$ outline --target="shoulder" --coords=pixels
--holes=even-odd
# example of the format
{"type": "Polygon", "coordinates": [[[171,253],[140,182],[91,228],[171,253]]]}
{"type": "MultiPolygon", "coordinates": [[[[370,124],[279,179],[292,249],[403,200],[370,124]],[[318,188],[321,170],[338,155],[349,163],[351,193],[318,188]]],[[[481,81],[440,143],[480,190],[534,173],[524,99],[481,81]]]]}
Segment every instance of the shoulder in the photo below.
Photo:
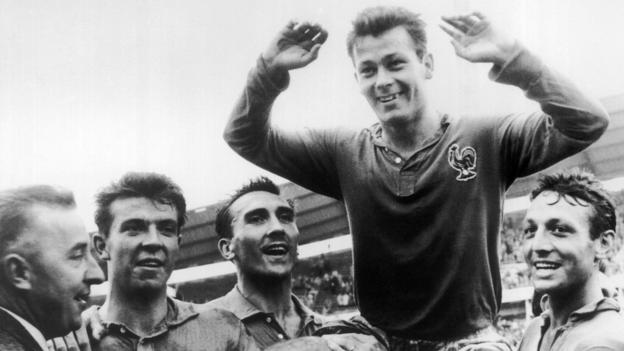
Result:
{"type": "Polygon", "coordinates": [[[0,349],[5,350],[14,350],[16,351],[27,350],[32,347],[36,347],[36,343],[32,337],[24,327],[14,318],[4,311],[0,310],[0,349]]]}
{"type": "Polygon", "coordinates": [[[198,314],[197,318],[203,323],[213,325],[217,327],[225,329],[230,328],[234,328],[231,330],[237,330],[242,324],[241,320],[235,316],[232,312],[225,309],[205,304],[201,305],[196,305],[196,311],[198,314]]]}
{"type": "Polygon", "coordinates": [[[544,319],[542,317],[538,317],[533,319],[529,322],[523,335],[519,346],[517,351],[536,350],[538,345],[541,338],[541,327],[544,323],[544,319]]]}
{"type": "Polygon", "coordinates": [[[577,343],[575,350],[581,351],[598,350],[624,350],[624,317],[615,311],[601,312],[589,321],[576,333],[577,343]]]}

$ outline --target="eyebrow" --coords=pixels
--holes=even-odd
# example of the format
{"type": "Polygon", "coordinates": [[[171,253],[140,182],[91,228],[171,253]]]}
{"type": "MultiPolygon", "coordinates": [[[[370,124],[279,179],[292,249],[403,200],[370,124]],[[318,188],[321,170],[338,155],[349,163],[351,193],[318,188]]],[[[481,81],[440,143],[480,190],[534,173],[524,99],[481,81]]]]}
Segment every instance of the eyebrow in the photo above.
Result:
{"type": "Polygon", "coordinates": [[[81,242],[77,243],[73,246],[66,252],[71,253],[78,250],[82,251],[86,251],[88,247],[88,243],[86,242],[81,242]]]}
{"type": "Polygon", "coordinates": [[[260,215],[265,216],[267,216],[269,212],[267,209],[263,208],[258,208],[249,211],[245,213],[243,217],[244,217],[245,220],[249,220],[251,217],[260,215]]]}
{"type": "MultiPolygon", "coordinates": [[[[245,213],[243,217],[246,221],[247,220],[251,217],[259,215],[266,216],[268,216],[269,212],[266,208],[256,208],[245,213]]],[[[295,214],[295,212],[291,207],[287,206],[280,206],[276,209],[275,213],[284,213],[295,214]]]]}
{"type": "Polygon", "coordinates": [[[295,215],[295,211],[291,207],[285,206],[281,206],[277,208],[276,213],[282,213],[286,212],[293,215],[293,216],[295,215]]]}

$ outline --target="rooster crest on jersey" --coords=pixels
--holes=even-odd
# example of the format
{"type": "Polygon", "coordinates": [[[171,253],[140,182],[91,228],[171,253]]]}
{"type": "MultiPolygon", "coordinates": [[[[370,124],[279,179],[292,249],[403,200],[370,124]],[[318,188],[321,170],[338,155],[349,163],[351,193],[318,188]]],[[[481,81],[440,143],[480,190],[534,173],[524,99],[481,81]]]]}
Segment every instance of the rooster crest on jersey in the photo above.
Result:
{"type": "Polygon", "coordinates": [[[476,168],[477,155],[475,149],[469,146],[465,147],[460,150],[460,147],[456,144],[452,144],[448,150],[448,161],[451,167],[459,172],[459,173],[456,179],[460,181],[467,181],[476,177],[477,173],[474,169],[476,168]]]}

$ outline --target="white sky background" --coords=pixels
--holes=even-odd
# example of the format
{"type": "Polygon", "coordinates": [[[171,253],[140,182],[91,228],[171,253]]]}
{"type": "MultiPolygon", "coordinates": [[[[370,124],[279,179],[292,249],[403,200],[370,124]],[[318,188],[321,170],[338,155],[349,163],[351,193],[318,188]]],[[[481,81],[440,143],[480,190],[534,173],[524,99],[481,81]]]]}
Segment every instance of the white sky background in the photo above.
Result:
{"type": "Polygon", "coordinates": [[[292,74],[290,88],[276,101],[273,120],[286,128],[348,126],[365,127],[376,119],[358,92],[345,48],[346,33],[355,14],[366,6],[380,4],[402,5],[423,14],[429,25],[429,48],[436,61],[431,95],[441,111],[480,113],[533,109],[519,90],[490,82],[487,78],[488,65],[469,64],[456,57],[446,36],[437,26],[440,17],[480,9],[548,62],[598,98],[624,93],[624,41],[621,37],[621,20],[624,4],[621,0],[587,0],[373,1],[352,0],[348,1],[160,0],[107,1],[95,0],[0,0],[0,188],[36,183],[60,184],[74,190],[88,227],[92,230],[93,194],[128,170],[155,171],[169,175],[184,189],[190,209],[220,201],[250,177],[266,173],[234,154],[220,138],[230,111],[243,86],[247,72],[265,46],[290,18],[309,19],[322,24],[331,33],[316,62],[292,74]]]}

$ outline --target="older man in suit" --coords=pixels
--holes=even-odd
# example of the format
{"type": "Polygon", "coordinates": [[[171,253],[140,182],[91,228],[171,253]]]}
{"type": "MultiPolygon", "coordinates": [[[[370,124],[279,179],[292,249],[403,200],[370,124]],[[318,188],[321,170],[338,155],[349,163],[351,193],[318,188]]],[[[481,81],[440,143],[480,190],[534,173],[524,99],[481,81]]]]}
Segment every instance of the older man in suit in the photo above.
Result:
{"type": "Polygon", "coordinates": [[[89,240],[84,224],[77,212],[73,194],[67,190],[44,185],[39,185],[7,190],[0,193],[0,350],[47,350],[45,339],[63,335],[82,326],[80,314],[86,306],[90,291],[90,285],[100,283],[103,278],[103,273],[90,253],[88,244],[89,240]]]}

